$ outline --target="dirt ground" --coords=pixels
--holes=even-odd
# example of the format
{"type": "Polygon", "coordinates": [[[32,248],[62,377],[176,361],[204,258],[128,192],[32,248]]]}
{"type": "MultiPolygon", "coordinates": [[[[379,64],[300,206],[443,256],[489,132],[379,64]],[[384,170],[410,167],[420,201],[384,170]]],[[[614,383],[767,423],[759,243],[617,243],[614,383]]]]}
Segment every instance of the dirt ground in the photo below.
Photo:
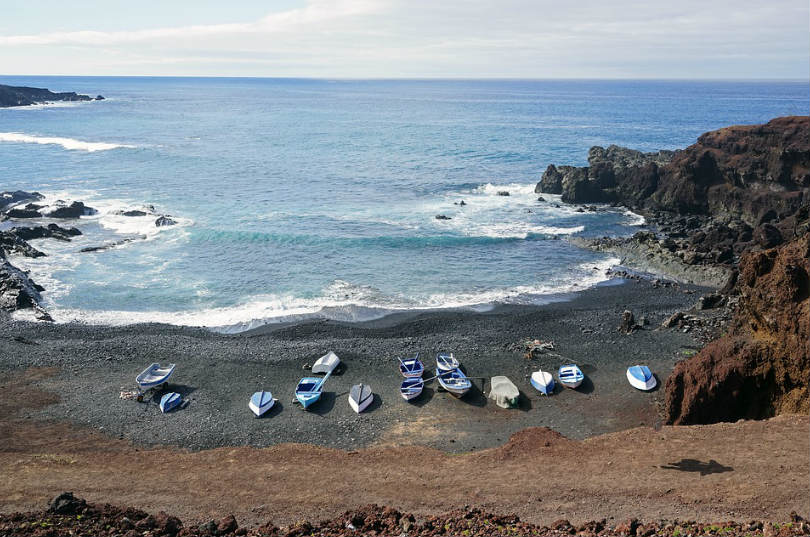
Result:
{"type": "Polygon", "coordinates": [[[637,428],[575,442],[542,427],[516,433],[504,446],[456,456],[426,447],[373,447],[355,452],[297,444],[282,444],[267,448],[223,448],[194,452],[173,448],[143,448],[106,436],[103,431],[63,424],[37,422],[23,417],[20,411],[54,403],[58,396],[34,388],[31,384],[57,369],[29,369],[24,376],[0,387],[0,512],[39,509],[60,491],[71,491],[89,501],[131,506],[154,512],[163,510],[193,522],[234,514],[243,526],[271,521],[279,525],[334,516],[348,509],[375,502],[422,515],[446,511],[468,504],[494,512],[515,513],[528,522],[546,525],[562,517],[575,521],[628,518],[698,520],[788,520],[791,510],[807,516],[810,506],[807,489],[810,478],[810,421],[807,416],[782,416],[770,420],[687,427],[637,428]]]}

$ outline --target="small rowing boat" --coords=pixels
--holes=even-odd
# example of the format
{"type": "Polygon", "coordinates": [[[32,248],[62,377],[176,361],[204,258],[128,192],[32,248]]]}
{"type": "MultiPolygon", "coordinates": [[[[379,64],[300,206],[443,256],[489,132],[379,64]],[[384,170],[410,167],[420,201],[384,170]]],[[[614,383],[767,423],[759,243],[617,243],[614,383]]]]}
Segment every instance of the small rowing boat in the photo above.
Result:
{"type": "Polygon", "coordinates": [[[162,413],[166,413],[178,407],[182,402],[182,398],[180,394],[175,392],[171,392],[164,395],[162,397],[159,404],[162,413]]]}
{"type": "Polygon", "coordinates": [[[580,369],[576,364],[568,364],[560,367],[558,373],[558,379],[563,386],[574,389],[581,385],[584,379],[584,375],[580,369]]]}
{"type": "Polygon", "coordinates": [[[436,377],[440,386],[452,395],[458,398],[462,397],[468,392],[471,387],[471,382],[460,369],[455,369],[448,371],[442,371],[438,369],[436,371],[436,377]]]}
{"type": "Polygon", "coordinates": [[[424,381],[422,378],[413,377],[404,379],[401,385],[400,391],[403,398],[408,401],[416,398],[422,393],[424,386],[424,381]]]}
{"type": "Polygon", "coordinates": [[[458,360],[454,357],[453,353],[439,353],[436,358],[436,362],[438,370],[443,371],[448,371],[458,369],[460,364],[458,360]]]}
{"type": "Polygon", "coordinates": [[[652,390],[657,384],[657,380],[650,370],[648,366],[642,365],[628,367],[626,375],[629,382],[634,388],[644,391],[652,390]]]}
{"type": "Polygon", "coordinates": [[[327,354],[319,358],[313,365],[311,370],[313,374],[330,373],[340,364],[340,360],[334,352],[330,351],[327,354]]]}
{"type": "Polygon", "coordinates": [[[140,390],[145,391],[155,388],[167,382],[172,373],[175,368],[175,364],[169,364],[166,366],[162,366],[158,363],[153,363],[149,366],[136,377],[136,381],[140,390]]]}
{"type": "Polygon", "coordinates": [[[251,411],[258,417],[262,416],[266,412],[274,405],[275,400],[270,391],[258,391],[252,395],[248,405],[251,411]]]}
{"type": "Polygon", "coordinates": [[[353,386],[350,391],[349,396],[349,405],[357,414],[363,411],[370,405],[374,398],[373,393],[370,387],[361,383],[353,386]]]}
{"type": "Polygon", "coordinates": [[[551,373],[539,370],[532,373],[530,380],[531,385],[541,393],[545,395],[548,395],[554,391],[555,383],[551,373]]]}
{"type": "Polygon", "coordinates": [[[320,399],[324,382],[328,379],[331,373],[332,372],[326,374],[323,378],[311,377],[305,377],[300,380],[296,388],[295,393],[296,398],[304,409],[308,409],[311,405],[315,403],[320,399]]]}
{"type": "Polygon", "coordinates": [[[407,378],[421,377],[424,372],[424,364],[419,359],[419,354],[417,353],[413,358],[399,359],[400,364],[399,368],[402,375],[407,378]]]}

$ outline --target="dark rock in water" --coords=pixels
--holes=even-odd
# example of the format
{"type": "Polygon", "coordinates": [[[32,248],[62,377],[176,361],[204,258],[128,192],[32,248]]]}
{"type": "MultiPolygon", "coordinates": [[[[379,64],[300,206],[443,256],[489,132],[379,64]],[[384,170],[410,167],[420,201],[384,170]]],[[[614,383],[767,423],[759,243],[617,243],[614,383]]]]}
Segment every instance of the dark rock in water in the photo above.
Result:
{"type": "Polygon", "coordinates": [[[61,227],[57,224],[51,223],[46,227],[42,226],[30,227],[15,227],[10,231],[21,239],[26,240],[45,238],[53,238],[65,241],[70,241],[72,237],[82,235],[81,231],[74,227],[66,228],[61,227]]]}
{"type": "Polygon", "coordinates": [[[0,210],[2,210],[9,206],[17,205],[27,201],[38,201],[44,198],[40,193],[36,192],[14,191],[8,191],[0,193],[0,210]]]}
{"type": "Polygon", "coordinates": [[[36,258],[45,256],[46,254],[34,248],[24,240],[17,235],[14,230],[0,232],[0,249],[6,253],[14,253],[28,257],[36,258]]]}
{"type": "Polygon", "coordinates": [[[562,184],[563,176],[557,168],[553,164],[548,166],[543,175],[540,182],[538,182],[535,188],[535,193],[539,193],[562,194],[562,184]]]}
{"type": "Polygon", "coordinates": [[[118,246],[140,239],[145,239],[145,236],[139,236],[137,237],[129,237],[118,241],[110,242],[97,246],[91,246],[80,249],[80,252],[85,253],[89,253],[102,251],[110,249],[114,247],[118,246]]]}
{"type": "Polygon", "coordinates": [[[128,210],[126,211],[116,211],[116,213],[115,214],[123,216],[132,217],[137,217],[146,216],[148,213],[144,211],[138,210],[128,210]]]}
{"type": "Polygon", "coordinates": [[[18,309],[32,308],[38,311],[45,312],[39,307],[40,295],[40,291],[44,289],[32,281],[27,274],[4,259],[0,263],[0,309],[8,311],[15,311],[18,309]]]}
{"type": "Polygon", "coordinates": [[[634,314],[629,310],[625,310],[622,315],[621,323],[618,328],[618,331],[625,334],[629,334],[636,330],[638,327],[635,322],[634,314]]]}
{"type": "Polygon", "coordinates": [[[98,101],[105,100],[105,99],[106,98],[101,95],[97,95],[94,100],[98,101]]]}
{"type": "Polygon", "coordinates": [[[77,498],[70,492],[63,492],[57,496],[51,501],[48,509],[51,513],[63,515],[72,515],[79,514],[87,505],[85,499],[77,498]]]}
{"type": "Polygon", "coordinates": [[[582,207],[578,207],[575,211],[575,212],[580,213],[584,213],[585,211],[586,210],[582,207]]]}
{"type": "Polygon", "coordinates": [[[440,220],[451,220],[451,217],[441,214],[435,216],[435,219],[440,220]]]}
{"type": "Polygon", "coordinates": [[[497,194],[499,196],[510,196],[510,192],[508,191],[498,191],[497,194]]]}
{"type": "Polygon", "coordinates": [[[537,198],[537,201],[540,202],[544,202],[547,200],[541,196],[537,198]]]}
{"type": "Polygon", "coordinates": [[[462,206],[466,206],[467,205],[464,201],[464,200],[459,201],[461,202],[454,202],[454,205],[462,206]]]}
{"type": "Polygon", "coordinates": [[[37,218],[42,217],[41,213],[35,210],[32,210],[15,208],[6,212],[6,216],[10,218],[23,219],[33,218],[37,218]]]}
{"type": "Polygon", "coordinates": [[[777,227],[769,223],[763,223],[753,231],[753,238],[762,248],[767,249],[777,246],[783,242],[783,238],[781,233],[777,227]]]}
{"type": "Polygon", "coordinates": [[[69,92],[55,93],[43,88],[23,87],[0,85],[0,108],[4,107],[25,106],[42,103],[61,101],[89,101],[93,99],[86,95],[81,95],[74,92],[69,92]]]}
{"type": "Polygon", "coordinates": [[[78,201],[74,201],[68,206],[60,206],[46,215],[53,218],[79,218],[80,216],[96,214],[96,210],[87,206],[82,202],[78,201]]]}
{"type": "Polygon", "coordinates": [[[155,220],[155,226],[158,227],[168,226],[175,225],[177,221],[175,221],[167,216],[168,215],[164,215],[159,217],[155,220]]]}

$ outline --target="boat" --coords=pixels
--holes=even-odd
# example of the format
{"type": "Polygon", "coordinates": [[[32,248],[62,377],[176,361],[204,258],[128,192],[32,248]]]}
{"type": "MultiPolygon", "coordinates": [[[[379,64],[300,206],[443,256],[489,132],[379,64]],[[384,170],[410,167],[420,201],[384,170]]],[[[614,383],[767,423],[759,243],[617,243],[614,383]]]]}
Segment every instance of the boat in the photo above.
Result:
{"type": "Polygon", "coordinates": [[[518,389],[507,376],[495,376],[491,378],[489,398],[494,400],[497,406],[504,408],[516,408],[519,404],[520,393],[518,389]]]}
{"type": "Polygon", "coordinates": [[[416,398],[422,393],[424,386],[424,382],[423,378],[411,377],[403,380],[400,390],[402,397],[406,400],[411,400],[416,398]]]}
{"type": "Polygon", "coordinates": [[[357,414],[363,411],[370,405],[374,398],[373,392],[369,386],[361,383],[353,386],[350,391],[349,398],[349,405],[357,414]]]}
{"type": "Polygon", "coordinates": [[[399,359],[400,363],[399,369],[402,375],[407,378],[416,377],[421,377],[424,372],[424,364],[419,359],[419,354],[417,353],[413,358],[399,359]]]}
{"type": "Polygon", "coordinates": [[[554,391],[555,387],[555,382],[551,373],[545,371],[539,370],[532,373],[530,380],[531,385],[541,393],[545,395],[548,395],[554,391]]]}
{"type": "Polygon", "coordinates": [[[643,391],[648,391],[653,389],[657,384],[657,380],[650,370],[648,366],[642,365],[636,365],[628,368],[626,373],[628,381],[633,387],[643,391]]]}
{"type": "Polygon", "coordinates": [[[180,394],[176,392],[171,392],[162,396],[159,405],[162,413],[166,413],[178,407],[182,402],[182,398],[180,394]]]}
{"type": "Polygon", "coordinates": [[[458,369],[460,364],[458,360],[454,357],[453,353],[439,353],[436,358],[437,368],[442,371],[448,371],[458,369]]]}
{"type": "Polygon", "coordinates": [[[251,411],[258,417],[262,416],[266,412],[274,405],[275,400],[270,391],[259,391],[254,393],[251,397],[248,405],[251,411]]]}
{"type": "Polygon", "coordinates": [[[175,364],[170,364],[166,366],[162,366],[158,363],[153,363],[143,371],[136,377],[136,381],[140,390],[145,391],[155,388],[163,384],[168,380],[175,368],[175,364]]]}
{"type": "Polygon", "coordinates": [[[447,371],[443,371],[437,368],[436,373],[436,377],[440,386],[452,395],[459,398],[465,395],[471,387],[471,382],[460,369],[455,369],[447,371]]]}
{"type": "Polygon", "coordinates": [[[584,379],[584,375],[580,369],[576,364],[568,364],[560,367],[558,373],[558,379],[563,386],[574,389],[580,385],[584,379]]]}
{"type": "Polygon", "coordinates": [[[305,410],[320,399],[324,382],[327,380],[331,373],[330,371],[326,376],[321,378],[315,377],[305,377],[300,380],[296,388],[295,393],[296,398],[305,410]]]}
{"type": "Polygon", "coordinates": [[[317,360],[312,367],[312,373],[316,374],[323,373],[323,374],[330,373],[340,364],[340,360],[334,352],[331,351],[317,360]]]}

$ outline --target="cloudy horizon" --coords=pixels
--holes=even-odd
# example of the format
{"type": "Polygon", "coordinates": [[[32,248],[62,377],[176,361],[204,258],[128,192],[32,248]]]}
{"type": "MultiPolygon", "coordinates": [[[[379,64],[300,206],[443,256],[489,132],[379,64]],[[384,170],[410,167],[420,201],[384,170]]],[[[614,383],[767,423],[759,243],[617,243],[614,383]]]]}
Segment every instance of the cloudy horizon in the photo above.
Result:
{"type": "Polygon", "coordinates": [[[806,79],[810,77],[810,9],[806,1],[782,0],[769,3],[721,0],[709,3],[692,0],[666,5],[616,1],[608,5],[590,0],[563,7],[549,1],[500,0],[451,0],[428,6],[402,0],[280,0],[272,3],[250,0],[231,5],[220,2],[197,3],[181,0],[166,5],[156,0],[143,0],[135,11],[131,4],[93,0],[76,6],[45,0],[9,8],[0,24],[0,75],[214,76],[352,78],[640,78],[806,79]]]}

